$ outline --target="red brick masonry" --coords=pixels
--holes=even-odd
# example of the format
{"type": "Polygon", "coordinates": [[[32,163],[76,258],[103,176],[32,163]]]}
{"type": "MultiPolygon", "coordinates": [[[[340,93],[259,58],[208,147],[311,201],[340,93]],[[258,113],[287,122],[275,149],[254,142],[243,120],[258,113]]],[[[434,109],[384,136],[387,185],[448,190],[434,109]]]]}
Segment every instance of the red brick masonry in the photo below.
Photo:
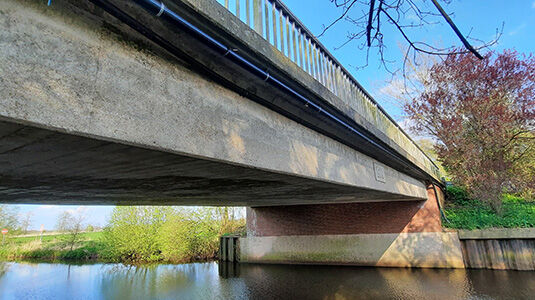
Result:
{"type": "MultiPolygon", "coordinates": [[[[407,201],[364,203],[336,204],[306,205],[248,208],[247,213],[248,235],[261,236],[306,235],[360,234],[418,232],[437,232],[442,231],[439,210],[432,186],[427,189],[428,201],[407,201]]],[[[441,193],[438,187],[436,192],[441,193]]]]}

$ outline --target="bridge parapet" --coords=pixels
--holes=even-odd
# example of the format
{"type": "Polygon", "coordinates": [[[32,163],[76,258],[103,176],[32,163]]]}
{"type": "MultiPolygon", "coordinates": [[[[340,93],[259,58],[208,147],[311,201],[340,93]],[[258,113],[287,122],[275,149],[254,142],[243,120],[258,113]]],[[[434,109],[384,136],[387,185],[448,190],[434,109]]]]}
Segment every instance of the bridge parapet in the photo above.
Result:
{"type": "Polygon", "coordinates": [[[314,92],[315,94],[352,118],[360,125],[436,179],[441,178],[438,168],[401,127],[386,112],[328,50],[284,4],[279,0],[173,0],[173,4],[185,4],[234,37],[256,55],[263,57],[284,73],[314,92]]]}

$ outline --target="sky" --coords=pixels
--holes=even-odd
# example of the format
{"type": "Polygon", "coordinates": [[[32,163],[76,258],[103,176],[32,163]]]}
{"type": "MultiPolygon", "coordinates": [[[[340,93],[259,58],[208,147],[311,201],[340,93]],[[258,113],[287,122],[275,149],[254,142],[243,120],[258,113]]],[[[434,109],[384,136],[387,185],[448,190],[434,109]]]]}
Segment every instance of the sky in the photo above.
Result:
{"type": "MultiPolygon", "coordinates": [[[[471,31],[471,36],[487,41],[493,40],[497,29],[503,28],[503,33],[497,45],[493,46],[493,50],[515,49],[521,53],[535,53],[535,0],[472,0],[468,1],[452,0],[450,4],[443,6],[448,13],[454,12],[452,18],[464,35],[471,31]]],[[[366,54],[365,49],[358,49],[359,42],[351,43],[335,51],[345,40],[347,33],[353,31],[350,23],[340,21],[319,39],[328,49],[364,87],[386,110],[391,116],[399,122],[403,122],[403,114],[399,107],[386,99],[381,93],[381,88],[387,86],[392,78],[391,74],[382,67],[373,49],[370,53],[368,64],[365,68],[357,68],[364,65],[366,54]]],[[[86,217],[86,222],[95,225],[102,226],[106,224],[113,206],[69,206],[47,205],[16,205],[21,215],[32,213],[31,229],[37,229],[43,224],[46,230],[51,230],[55,225],[57,216],[65,210],[77,213],[83,213],[86,217]]],[[[293,13],[316,35],[322,32],[323,27],[339,16],[340,12],[329,0],[283,0],[293,13]]],[[[422,41],[438,46],[461,45],[454,33],[446,24],[442,23],[408,31],[412,39],[422,41]]],[[[385,54],[388,59],[396,61],[392,68],[399,68],[403,55],[400,50],[400,46],[406,46],[401,35],[392,27],[385,23],[382,29],[387,47],[385,54]]],[[[359,16],[365,8],[356,5],[348,15],[359,16]]],[[[428,8],[433,11],[433,6],[428,8]]]]}

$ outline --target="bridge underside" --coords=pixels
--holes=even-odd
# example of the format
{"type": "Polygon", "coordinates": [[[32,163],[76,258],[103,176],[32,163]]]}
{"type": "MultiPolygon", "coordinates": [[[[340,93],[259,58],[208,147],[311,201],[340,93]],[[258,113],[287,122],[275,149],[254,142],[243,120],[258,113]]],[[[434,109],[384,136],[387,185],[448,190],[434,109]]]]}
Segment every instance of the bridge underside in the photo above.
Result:
{"type": "MultiPolygon", "coordinates": [[[[40,2],[7,0],[0,6],[0,22],[5,30],[0,31],[0,121],[0,203],[40,203],[212,205],[256,206],[411,200],[426,199],[424,183],[253,101],[188,68],[188,62],[178,60],[113,18],[85,2],[57,0],[53,9],[40,2]],[[379,181],[375,173],[377,167],[384,171],[379,181]]],[[[282,100],[273,89],[259,84],[250,86],[250,92],[282,100]]],[[[192,40],[184,40],[185,48],[192,40]]],[[[233,74],[246,81],[238,72],[233,74]]]]}
{"type": "Polygon", "coordinates": [[[6,203],[107,204],[142,205],[227,205],[256,206],[365,201],[383,201],[408,200],[404,196],[334,184],[201,159],[73,135],[6,122],[0,122],[0,201],[6,203]]]}

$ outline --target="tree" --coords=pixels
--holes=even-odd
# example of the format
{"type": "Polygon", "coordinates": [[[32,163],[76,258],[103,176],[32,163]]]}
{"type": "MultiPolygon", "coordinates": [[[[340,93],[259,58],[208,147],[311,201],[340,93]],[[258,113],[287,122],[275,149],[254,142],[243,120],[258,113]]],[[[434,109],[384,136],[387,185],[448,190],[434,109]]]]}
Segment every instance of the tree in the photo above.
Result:
{"type": "Polygon", "coordinates": [[[29,226],[31,225],[33,214],[32,212],[27,212],[24,217],[21,221],[20,224],[20,228],[23,233],[26,234],[28,231],[29,226]]]}
{"type": "Polygon", "coordinates": [[[7,229],[11,231],[13,231],[19,228],[18,211],[19,210],[15,207],[7,205],[0,205],[0,229],[6,228],[7,229]]]}
{"type": "MultiPolygon", "coordinates": [[[[496,30],[496,36],[493,40],[486,42],[463,35],[440,3],[436,0],[425,1],[403,0],[329,0],[341,11],[337,18],[323,28],[322,32],[317,36],[320,37],[338,23],[344,21],[350,23],[355,30],[348,33],[346,39],[340,47],[344,46],[354,41],[360,41],[359,49],[367,48],[367,59],[371,48],[376,48],[385,69],[390,72],[388,64],[394,62],[385,57],[384,26],[392,26],[408,44],[405,54],[405,62],[412,55],[423,53],[431,55],[446,56],[452,52],[459,53],[470,53],[481,60],[483,56],[478,51],[496,44],[503,30],[496,30]],[[454,45],[441,48],[411,38],[411,29],[418,29],[424,26],[433,26],[444,21],[459,39],[465,48],[458,48],[454,45]],[[480,46],[474,47],[469,40],[477,42],[480,46]]],[[[443,0],[444,4],[449,4],[451,0],[443,0]]]]}
{"type": "Polygon", "coordinates": [[[81,211],[74,213],[67,211],[65,211],[59,215],[56,225],[56,229],[59,231],[67,232],[68,234],[66,238],[66,242],[70,247],[71,252],[74,246],[78,241],[80,237],[79,235],[83,229],[83,224],[85,217],[81,211]]]}
{"type": "Polygon", "coordinates": [[[104,241],[109,252],[109,257],[119,258],[124,261],[154,261],[160,259],[160,247],[158,235],[162,226],[173,212],[173,208],[166,206],[116,206],[113,211],[108,226],[104,231],[104,241]]]}
{"type": "Polygon", "coordinates": [[[57,231],[64,232],[68,230],[67,228],[72,216],[71,215],[68,211],[64,211],[60,215],[59,214],[57,218],[55,227],[57,231]]]}
{"type": "Polygon", "coordinates": [[[499,54],[492,52],[487,53],[484,60],[480,60],[471,55],[454,53],[447,56],[445,60],[432,66],[428,77],[423,83],[424,90],[415,98],[404,105],[404,109],[413,124],[412,129],[421,134],[433,137],[437,142],[435,149],[443,165],[456,183],[466,187],[472,196],[489,203],[497,212],[501,214],[501,197],[504,191],[518,192],[535,188],[533,163],[529,164],[535,150],[535,58],[531,55],[527,56],[521,55],[514,51],[505,51],[499,54]]]}

